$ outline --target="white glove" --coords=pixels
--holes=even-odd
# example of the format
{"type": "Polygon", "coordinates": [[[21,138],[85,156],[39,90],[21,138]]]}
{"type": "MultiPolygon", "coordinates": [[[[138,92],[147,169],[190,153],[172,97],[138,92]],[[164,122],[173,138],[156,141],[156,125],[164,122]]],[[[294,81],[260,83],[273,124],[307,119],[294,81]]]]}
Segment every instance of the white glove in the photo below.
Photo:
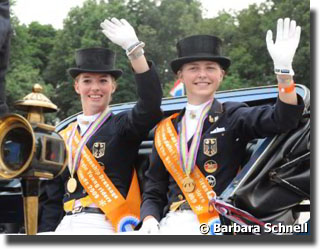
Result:
{"type": "Polygon", "coordinates": [[[139,231],[140,232],[144,234],[159,234],[160,226],[158,221],[153,217],[143,221],[143,222],[142,226],[139,231]]]}
{"type": "Polygon", "coordinates": [[[275,73],[278,74],[294,75],[294,72],[292,68],[292,62],[297,48],[299,43],[301,31],[301,26],[296,26],[296,22],[287,18],[283,21],[280,17],[277,22],[277,31],[276,40],[273,44],[272,30],[268,30],[266,37],[267,46],[269,53],[273,60],[275,69],[275,73]]]}
{"type": "Polygon", "coordinates": [[[119,20],[116,18],[112,18],[110,21],[106,19],[105,21],[100,24],[103,33],[114,43],[120,46],[125,50],[138,43],[139,41],[136,35],[134,28],[124,19],[119,20]]]}

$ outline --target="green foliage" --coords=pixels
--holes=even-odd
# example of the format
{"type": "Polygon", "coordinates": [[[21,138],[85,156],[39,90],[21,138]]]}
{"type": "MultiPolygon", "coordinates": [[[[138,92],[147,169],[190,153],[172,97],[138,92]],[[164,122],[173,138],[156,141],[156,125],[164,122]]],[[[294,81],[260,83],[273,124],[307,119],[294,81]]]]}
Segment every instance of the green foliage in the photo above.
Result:
{"type": "MultiPolygon", "coordinates": [[[[7,77],[7,98],[11,110],[13,102],[30,92],[34,83],[40,83],[45,87],[47,96],[59,107],[58,117],[62,119],[77,112],[81,111],[81,105],[78,97],[73,88],[73,81],[67,73],[68,68],[75,66],[74,55],[76,49],[91,47],[102,47],[109,48],[115,51],[117,55],[116,67],[123,70],[125,74],[117,81],[118,88],[113,97],[113,103],[118,103],[137,100],[134,78],[129,62],[123,49],[111,43],[101,32],[100,24],[104,19],[114,17],[127,19],[134,27],[140,40],[146,43],[145,51],[148,59],[155,62],[164,88],[164,96],[168,96],[176,77],[172,72],[170,66],[170,61],[176,57],[176,42],[183,37],[198,34],[209,34],[219,36],[224,42],[224,53],[232,59],[232,64],[220,88],[222,90],[272,84],[277,83],[273,71],[273,64],[266,47],[265,36],[268,29],[272,30],[275,38],[276,26],[276,20],[281,17],[289,17],[296,20],[302,28],[300,43],[293,64],[296,82],[310,86],[310,0],[269,0],[259,5],[254,4],[238,12],[232,13],[221,11],[218,16],[213,18],[203,18],[201,14],[201,3],[197,0],[108,0],[86,0],[82,7],[76,7],[71,9],[64,21],[63,30],[56,30],[50,25],[44,25],[34,22],[27,26],[19,23],[18,19],[12,14],[11,20],[14,32],[11,47],[11,61],[7,77]]],[[[54,115],[48,115],[53,123],[54,115]]]]}
{"type": "Polygon", "coordinates": [[[19,64],[18,66],[11,70],[10,74],[8,74],[6,79],[7,99],[7,103],[9,103],[9,106],[12,112],[13,110],[13,103],[18,100],[22,99],[24,97],[28,94],[32,92],[32,88],[36,82],[38,83],[44,88],[43,93],[47,96],[54,96],[54,91],[53,87],[49,84],[44,83],[39,73],[39,70],[33,68],[29,65],[19,64]]]}
{"type": "Polygon", "coordinates": [[[32,22],[28,27],[28,32],[30,39],[29,37],[28,43],[31,48],[31,58],[35,58],[34,67],[40,69],[40,73],[41,75],[43,71],[47,66],[49,60],[48,56],[52,49],[54,44],[54,39],[56,35],[56,30],[50,25],[42,25],[37,22],[32,22]]]}
{"type": "Polygon", "coordinates": [[[219,90],[227,90],[238,89],[250,87],[250,84],[246,81],[240,78],[240,76],[236,74],[232,74],[234,75],[227,75],[225,76],[223,81],[220,86],[219,90]]]}
{"type": "MultiPolygon", "coordinates": [[[[22,98],[32,92],[33,85],[37,83],[41,84],[44,89],[44,94],[48,96],[49,98],[54,95],[54,88],[43,80],[42,72],[48,62],[48,58],[47,56],[53,45],[52,40],[55,36],[56,32],[54,28],[50,25],[41,25],[36,22],[31,23],[28,28],[26,25],[20,25],[18,19],[12,16],[11,20],[13,31],[11,42],[11,50],[10,63],[6,79],[7,103],[11,111],[14,111],[14,102],[22,98]]],[[[54,117],[50,116],[52,120],[54,117]]]]}
{"type": "Polygon", "coordinates": [[[170,91],[174,86],[174,82],[170,82],[172,83],[168,83],[164,85],[163,90],[163,96],[166,97],[170,97],[170,91]]]}

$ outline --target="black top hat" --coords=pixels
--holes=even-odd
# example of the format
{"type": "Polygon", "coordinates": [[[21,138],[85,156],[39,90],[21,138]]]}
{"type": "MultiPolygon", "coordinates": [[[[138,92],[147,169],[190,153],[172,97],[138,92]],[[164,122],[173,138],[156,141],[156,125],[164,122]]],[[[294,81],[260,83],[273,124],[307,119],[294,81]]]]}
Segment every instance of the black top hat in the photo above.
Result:
{"type": "Polygon", "coordinates": [[[118,69],[114,69],[115,59],[115,53],[109,49],[101,48],[88,48],[76,50],[75,55],[75,59],[77,68],[69,68],[68,71],[71,76],[75,78],[81,73],[85,72],[96,73],[107,73],[115,77],[115,80],[122,75],[122,71],[118,69]]]}
{"type": "Polygon", "coordinates": [[[183,64],[188,63],[193,61],[206,60],[218,62],[224,70],[227,70],[231,63],[230,59],[222,55],[222,43],[221,39],[215,36],[205,35],[193,35],[195,36],[190,36],[183,39],[178,42],[176,46],[178,53],[178,58],[171,61],[171,67],[174,73],[177,73],[183,64]]]}

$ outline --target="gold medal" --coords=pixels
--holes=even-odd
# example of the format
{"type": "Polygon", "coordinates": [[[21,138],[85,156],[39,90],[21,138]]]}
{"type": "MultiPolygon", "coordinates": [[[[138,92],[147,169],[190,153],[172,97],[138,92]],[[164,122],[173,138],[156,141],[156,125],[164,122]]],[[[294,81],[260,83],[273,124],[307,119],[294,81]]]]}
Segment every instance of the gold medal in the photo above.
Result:
{"type": "Polygon", "coordinates": [[[195,183],[193,179],[189,177],[185,177],[187,178],[184,178],[182,183],[184,191],[188,193],[190,193],[194,191],[195,187],[195,183]]]}
{"type": "Polygon", "coordinates": [[[67,189],[69,193],[74,193],[77,187],[77,182],[75,178],[72,177],[68,180],[67,185],[67,189]]]}

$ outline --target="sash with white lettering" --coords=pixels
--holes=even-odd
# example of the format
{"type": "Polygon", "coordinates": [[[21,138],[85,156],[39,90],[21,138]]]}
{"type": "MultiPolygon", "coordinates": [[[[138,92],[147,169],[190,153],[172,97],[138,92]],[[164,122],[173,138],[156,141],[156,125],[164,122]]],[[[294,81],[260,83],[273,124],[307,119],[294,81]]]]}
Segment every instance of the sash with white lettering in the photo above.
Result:
{"type": "MultiPolygon", "coordinates": [[[[137,175],[135,169],[133,172],[133,176],[127,197],[127,199],[124,198],[105,173],[97,161],[88,148],[85,145],[81,153],[81,157],[77,171],[78,178],[81,184],[87,192],[94,203],[103,211],[114,227],[117,232],[121,232],[132,231],[134,227],[138,224],[140,216],[140,205],[141,201],[140,192],[137,175]]],[[[72,142],[72,157],[74,158],[81,139],[79,132],[75,130],[72,142]]],[[[60,133],[66,142],[73,131],[75,123],[73,123],[60,133]]]]}
{"type": "Polygon", "coordinates": [[[209,225],[211,233],[215,234],[213,230],[213,224],[220,223],[219,214],[214,208],[209,207],[209,202],[215,195],[215,193],[197,166],[195,165],[192,172],[191,171],[190,176],[194,181],[196,186],[193,192],[185,192],[183,186],[183,179],[186,178],[180,163],[180,157],[178,149],[178,135],[171,120],[178,116],[178,114],[173,114],[173,115],[165,119],[159,123],[155,133],[155,143],[156,149],[167,170],[174,179],[185,196],[192,210],[197,216],[200,223],[205,223],[209,225]]]}

